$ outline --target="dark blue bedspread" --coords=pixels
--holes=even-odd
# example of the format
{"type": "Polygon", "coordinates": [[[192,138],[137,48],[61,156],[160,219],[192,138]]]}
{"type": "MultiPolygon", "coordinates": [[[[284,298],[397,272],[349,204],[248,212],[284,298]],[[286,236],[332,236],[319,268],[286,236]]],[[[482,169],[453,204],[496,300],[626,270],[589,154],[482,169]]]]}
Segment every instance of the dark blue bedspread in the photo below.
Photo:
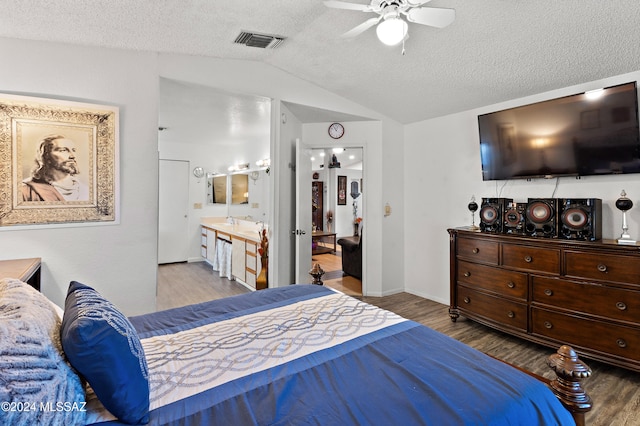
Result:
{"type": "MultiPolygon", "coordinates": [[[[334,316],[339,324],[329,330],[338,337],[346,327],[361,328],[378,318],[393,319],[392,323],[289,361],[232,380],[152,410],[150,424],[211,425],[348,425],[504,425],[573,425],[573,419],[544,384],[451,338],[412,321],[387,318],[382,310],[350,298],[347,307],[334,308],[339,315],[323,311],[321,318],[293,320],[289,317],[280,325],[268,329],[276,340],[281,329],[308,329],[304,336],[311,342],[320,323],[331,323],[334,316]]],[[[209,324],[223,328],[229,320],[288,306],[292,303],[304,302],[319,303],[324,298],[337,296],[331,291],[321,286],[296,285],[277,289],[271,289],[191,306],[130,318],[142,339],[188,331],[209,324]]],[[[260,334],[252,329],[246,332],[247,338],[262,339],[267,332],[260,334]]]]}

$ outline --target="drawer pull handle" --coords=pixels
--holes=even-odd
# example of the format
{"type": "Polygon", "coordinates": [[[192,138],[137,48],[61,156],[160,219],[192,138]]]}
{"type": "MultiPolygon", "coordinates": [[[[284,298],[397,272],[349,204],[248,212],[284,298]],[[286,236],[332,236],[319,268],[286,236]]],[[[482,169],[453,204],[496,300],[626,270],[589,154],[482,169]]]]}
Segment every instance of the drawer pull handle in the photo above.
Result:
{"type": "Polygon", "coordinates": [[[621,348],[626,348],[627,344],[625,340],[620,338],[616,340],[617,345],[621,348]]]}
{"type": "Polygon", "coordinates": [[[515,288],[515,283],[511,282],[510,281],[507,285],[507,287],[512,289],[515,288]]]}
{"type": "Polygon", "coordinates": [[[617,302],[616,305],[617,308],[622,311],[626,310],[627,308],[626,304],[623,302],[617,302]]]}
{"type": "Polygon", "coordinates": [[[545,288],[544,293],[547,296],[551,296],[553,295],[553,291],[550,289],[546,289],[545,288]]]}
{"type": "Polygon", "coordinates": [[[515,313],[512,311],[508,311],[507,315],[509,318],[513,318],[515,317],[515,313]]]}
{"type": "Polygon", "coordinates": [[[467,271],[462,274],[466,277],[470,277],[471,276],[471,272],[467,271]]]}
{"type": "Polygon", "coordinates": [[[552,323],[548,322],[550,321],[545,321],[544,323],[544,327],[548,329],[554,328],[553,327],[552,323]]]}
{"type": "Polygon", "coordinates": [[[598,264],[597,266],[597,270],[601,272],[607,272],[607,266],[603,264],[598,264]]]}
{"type": "Polygon", "coordinates": [[[475,254],[479,253],[479,248],[475,248],[471,251],[475,254]]]}
{"type": "Polygon", "coordinates": [[[471,301],[469,297],[465,297],[464,300],[465,303],[469,304],[471,301]]]}
{"type": "Polygon", "coordinates": [[[528,255],[524,257],[525,262],[530,263],[533,261],[532,257],[528,255]]]}

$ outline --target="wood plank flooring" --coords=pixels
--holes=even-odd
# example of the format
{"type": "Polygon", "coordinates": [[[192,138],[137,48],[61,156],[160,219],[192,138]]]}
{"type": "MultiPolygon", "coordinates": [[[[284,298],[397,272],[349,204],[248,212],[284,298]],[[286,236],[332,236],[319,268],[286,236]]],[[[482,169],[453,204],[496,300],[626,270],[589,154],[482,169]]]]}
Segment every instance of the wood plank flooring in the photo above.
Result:
{"type": "MultiPolygon", "coordinates": [[[[528,342],[494,330],[461,317],[455,324],[448,318],[448,306],[407,293],[400,293],[383,297],[362,297],[364,301],[390,311],[439,331],[481,351],[549,378],[553,377],[553,373],[546,365],[546,358],[556,350],[528,342]]],[[[586,417],[588,426],[640,426],[640,373],[630,371],[587,359],[583,359],[593,370],[593,375],[584,382],[584,387],[594,401],[593,409],[586,417]]],[[[158,310],[249,292],[246,288],[238,283],[217,277],[205,262],[176,264],[160,265],[158,275],[157,306],[158,310]]]]}
{"type": "Polygon", "coordinates": [[[340,249],[334,254],[321,254],[312,256],[312,263],[319,263],[325,273],[322,278],[324,285],[331,288],[335,289],[344,293],[358,298],[362,297],[362,284],[361,280],[351,276],[343,274],[342,269],[342,262],[340,249]]]}

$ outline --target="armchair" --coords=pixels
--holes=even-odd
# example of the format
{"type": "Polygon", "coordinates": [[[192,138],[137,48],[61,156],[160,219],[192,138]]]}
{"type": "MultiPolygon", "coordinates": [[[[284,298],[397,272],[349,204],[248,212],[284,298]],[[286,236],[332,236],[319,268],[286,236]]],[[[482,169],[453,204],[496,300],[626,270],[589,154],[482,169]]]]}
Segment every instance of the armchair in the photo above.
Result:
{"type": "Polygon", "coordinates": [[[342,267],[343,273],[347,274],[359,279],[362,279],[362,231],[359,237],[349,237],[341,238],[336,242],[341,246],[342,258],[342,267]]]}

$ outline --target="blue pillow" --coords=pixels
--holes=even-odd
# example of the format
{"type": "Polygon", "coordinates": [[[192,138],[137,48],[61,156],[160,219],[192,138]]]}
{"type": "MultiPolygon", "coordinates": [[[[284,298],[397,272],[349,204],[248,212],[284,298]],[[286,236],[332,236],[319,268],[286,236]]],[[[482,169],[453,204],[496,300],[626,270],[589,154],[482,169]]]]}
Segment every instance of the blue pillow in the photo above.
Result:
{"type": "Polygon", "coordinates": [[[72,280],[67,294],[61,332],[61,337],[63,348],[72,366],[86,379],[105,408],[121,421],[130,424],[143,424],[149,422],[149,394],[148,371],[145,356],[138,334],[128,319],[113,305],[92,288],[72,280]]]}

